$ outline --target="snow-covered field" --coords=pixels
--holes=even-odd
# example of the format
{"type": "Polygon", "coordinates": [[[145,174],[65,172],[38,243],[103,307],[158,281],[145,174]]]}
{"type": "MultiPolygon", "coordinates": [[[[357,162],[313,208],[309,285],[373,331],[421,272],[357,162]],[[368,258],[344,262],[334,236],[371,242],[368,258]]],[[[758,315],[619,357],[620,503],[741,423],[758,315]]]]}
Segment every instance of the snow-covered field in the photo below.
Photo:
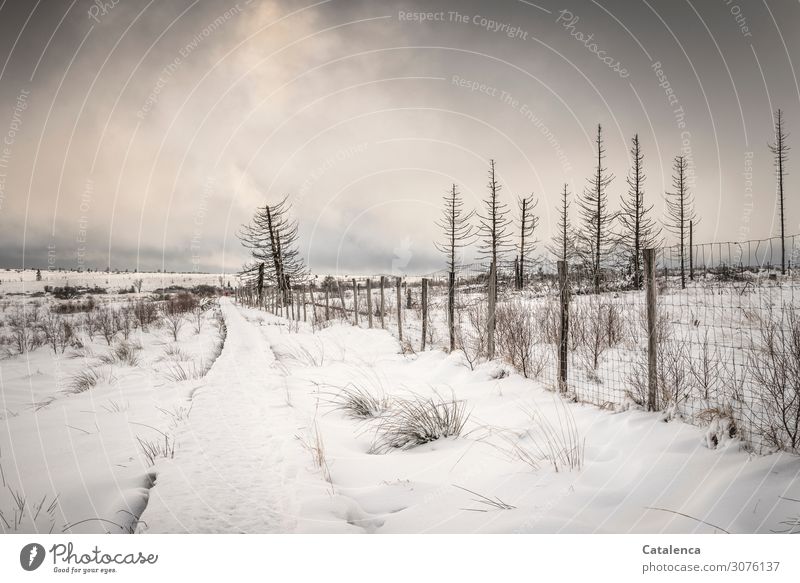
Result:
{"type": "Polygon", "coordinates": [[[225,331],[218,318],[219,310],[209,303],[176,317],[175,327],[148,320],[156,314],[136,312],[138,305],[156,305],[155,299],[144,294],[92,296],[93,308],[89,310],[89,296],[59,301],[51,297],[7,296],[0,301],[0,467],[0,530],[7,532],[129,532],[134,530],[154,477],[148,452],[154,450],[173,448],[172,430],[190,411],[192,392],[221,349],[225,331]],[[54,345],[44,339],[46,331],[53,335],[54,345]],[[17,339],[27,346],[18,351],[17,339]],[[70,311],[54,313],[57,306],[70,311]]]}
{"type": "MultiPolygon", "coordinates": [[[[120,329],[109,344],[100,332],[63,352],[41,345],[21,355],[10,349],[0,361],[0,465],[0,530],[7,531],[136,532],[765,532],[789,530],[800,509],[800,458],[786,453],[758,456],[747,453],[736,438],[709,449],[705,429],[634,409],[620,411],[567,401],[549,390],[550,383],[525,378],[498,361],[469,366],[462,352],[448,354],[440,349],[409,351],[388,331],[336,321],[314,330],[310,322],[294,322],[222,297],[201,313],[199,332],[194,311],[185,312],[176,342],[167,322],[132,329],[126,342],[120,329]],[[93,385],[77,390],[76,377],[87,370],[97,374],[93,385]],[[118,347],[133,345],[134,359],[118,347]]],[[[164,300],[146,294],[104,295],[95,310],[129,308],[139,299],[156,304],[164,300]]],[[[5,296],[3,336],[12,313],[23,303],[39,302],[42,313],[57,301],[46,297],[5,296]]],[[[406,321],[412,344],[421,340],[411,311],[406,321]]]]}
{"type": "Polygon", "coordinates": [[[151,291],[172,286],[192,287],[198,285],[227,286],[236,284],[235,278],[230,275],[220,274],[192,273],[152,273],[89,271],[55,270],[39,270],[41,280],[37,279],[37,269],[14,270],[10,269],[0,269],[0,291],[5,294],[17,294],[41,292],[46,286],[57,287],[67,286],[93,288],[97,287],[106,289],[110,294],[122,290],[128,291],[138,280],[142,281],[141,291],[151,291]]]}
{"type": "Polygon", "coordinates": [[[178,431],[176,457],[158,462],[159,475],[143,518],[146,532],[709,532],[766,532],[786,528],[782,523],[798,512],[796,504],[783,499],[797,493],[800,462],[792,455],[750,456],[734,440],[717,449],[708,449],[702,430],[684,423],[660,423],[658,415],[635,411],[615,413],[564,401],[539,385],[491,362],[470,371],[460,355],[434,350],[411,356],[401,354],[399,343],[387,332],[336,324],[315,334],[304,323],[291,323],[261,311],[238,306],[227,301],[222,302],[229,333],[225,348],[194,399],[192,412],[178,431]],[[402,400],[429,397],[462,403],[468,418],[460,435],[405,449],[375,449],[402,400]],[[386,399],[386,410],[370,418],[356,418],[342,407],[342,394],[357,389],[386,399]],[[570,469],[568,447],[580,448],[570,469]]]}

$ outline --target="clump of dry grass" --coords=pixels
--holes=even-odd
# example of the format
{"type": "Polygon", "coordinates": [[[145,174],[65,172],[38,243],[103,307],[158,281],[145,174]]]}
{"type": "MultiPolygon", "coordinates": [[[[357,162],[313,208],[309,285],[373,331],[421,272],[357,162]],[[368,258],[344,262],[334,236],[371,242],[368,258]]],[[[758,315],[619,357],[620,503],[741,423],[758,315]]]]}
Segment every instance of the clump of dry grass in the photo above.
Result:
{"type": "Polygon", "coordinates": [[[122,341],[113,348],[108,354],[100,356],[101,363],[112,365],[118,363],[132,367],[137,367],[140,363],[137,351],[141,350],[141,346],[127,341],[122,341]]]}
{"type": "Polygon", "coordinates": [[[136,437],[143,454],[148,462],[148,466],[153,466],[158,458],[174,458],[175,446],[174,439],[164,432],[162,434],[163,439],[143,439],[138,436],[136,437]]]}
{"type": "Polygon", "coordinates": [[[392,400],[384,394],[375,395],[363,388],[350,383],[342,389],[335,397],[336,409],[345,412],[348,416],[358,419],[367,419],[380,417],[390,408],[392,400]]]}
{"type": "Polygon", "coordinates": [[[394,400],[391,410],[381,417],[382,421],[378,428],[375,440],[370,449],[370,453],[385,453],[397,449],[403,450],[444,438],[459,437],[469,417],[465,402],[457,400],[453,397],[448,400],[438,396],[429,398],[399,399],[394,400]]]}
{"type": "Polygon", "coordinates": [[[75,394],[82,393],[95,387],[102,377],[98,370],[94,368],[87,368],[76,373],[70,380],[68,384],[68,392],[75,394]]]}
{"type": "Polygon", "coordinates": [[[173,382],[181,382],[191,380],[196,380],[203,377],[205,373],[202,368],[202,365],[199,369],[193,362],[188,363],[184,365],[178,362],[169,364],[163,374],[169,380],[173,382]]]}
{"type": "Polygon", "coordinates": [[[317,424],[315,420],[313,425],[311,438],[305,439],[301,436],[296,436],[302,445],[310,454],[315,467],[321,471],[325,480],[332,485],[332,479],[329,466],[327,460],[326,452],[323,439],[317,424]]]}
{"type": "Polygon", "coordinates": [[[537,471],[543,463],[551,465],[556,472],[563,470],[580,470],[583,466],[585,451],[585,439],[581,438],[577,425],[568,405],[556,396],[555,420],[549,419],[538,411],[534,410],[528,411],[533,425],[524,432],[521,439],[511,442],[510,455],[514,458],[518,459],[537,471]]]}

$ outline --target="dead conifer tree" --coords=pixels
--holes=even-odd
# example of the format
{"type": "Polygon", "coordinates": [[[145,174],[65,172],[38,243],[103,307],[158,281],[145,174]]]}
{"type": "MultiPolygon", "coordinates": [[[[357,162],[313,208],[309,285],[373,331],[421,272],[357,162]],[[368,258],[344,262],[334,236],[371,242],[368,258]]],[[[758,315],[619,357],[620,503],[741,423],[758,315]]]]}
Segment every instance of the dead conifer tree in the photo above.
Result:
{"type": "Polygon", "coordinates": [[[548,247],[548,251],[559,261],[569,262],[575,255],[574,235],[569,215],[569,210],[570,204],[569,199],[568,184],[564,183],[561,195],[561,200],[558,211],[559,217],[556,230],[548,247]]]}
{"type": "Polygon", "coordinates": [[[639,141],[638,134],[633,137],[630,151],[632,166],[626,180],[629,188],[627,194],[622,196],[621,205],[619,214],[620,230],[617,240],[628,256],[628,264],[632,272],[634,289],[641,289],[642,283],[642,250],[657,246],[660,235],[660,229],[651,216],[653,205],[646,205],[644,199],[644,184],[646,177],[643,167],[643,155],[639,141]]]}
{"type": "Polygon", "coordinates": [[[598,123],[596,142],[597,165],[593,176],[588,179],[588,185],[579,201],[579,209],[582,225],[579,233],[580,249],[582,255],[592,276],[595,294],[600,292],[601,272],[603,262],[612,242],[612,222],[614,217],[607,208],[607,189],[614,177],[603,165],[605,154],[602,137],[602,127],[598,123]]]}
{"type": "Polygon", "coordinates": [[[775,116],[775,141],[768,146],[774,157],[774,161],[777,181],[776,190],[779,215],[779,223],[781,242],[781,274],[786,275],[785,232],[785,209],[784,186],[785,167],[787,160],[787,153],[790,148],[787,144],[788,135],[785,131],[783,126],[782,111],[778,109],[775,116]]]}
{"type": "Polygon", "coordinates": [[[535,231],[539,222],[539,217],[534,214],[534,210],[539,202],[531,195],[527,197],[522,197],[518,199],[519,218],[519,240],[515,262],[515,286],[517,290],[521,290],[523,286],[523,274],[531,267],[532,261],[531,256],[536,246],[535,231]]]}
{"type": "Polygon", "coordinates": [[[494,308],[497,298],[497,285],[498,263],[511,248],[509,210],[507,205],[500,200],[499,193],[501,186],[497,180],[496,175],[495,160],[490,160],[488,191],[487,197],[483,201],[483,214],[477,213],[479,219],[478,232],[480,240],[478,248],[479,257],[490,260],[488,299],[489,309],[487,320],[488,354],[489,359],[494,358],[494,335],[496,323],[494,315],[494,308]]]}
{"type": "Polygon", "coordinates": [[[443,236],[442,241],[435,243],[437,249],[445,255],[449,278],[448,299],[448,322],[450,346],[450,352],[455,351],[455,294],[456,274],[458,266],[460,250],[470,244],[473,239],[473,227],[470,222],[475,213],[465,211],[463,200],[454,183],[451,190],[443,197],[442,217],[436,224],[442,230],[443,236]]]}
{"type": "Polygon", "coordinates": [[[287,196],[274,205],[267,204],[257,209],[250,223],[242,226],[238,235],[244,246],[250,250],[254,263],[243,271],[243,277],[251,279],[259,278],[263,281],[272,281],[279,291],[279,297],[283,304],[289,304],[291,300],[291,285],[300,283],[306,275],[305,267],[297,248],[298,224],[291,216],[291,207],[287,196]]]}
{"type": "MultiPolygon", "coordinates": [[[[667,218],[665,224],[668,230],[678,238],[680,264],[681,286],[684,290],[686,286],[686,244],[690,230],[690,223],[696,224],[693,199],[689,190],[687,180],[688,162],[685,156],[679,155],[674,158],[673,167],[673,192],[666,193],[666,206],[667,218]]],[[[689,252],[693,252],[690,247],[689,252]]]]}

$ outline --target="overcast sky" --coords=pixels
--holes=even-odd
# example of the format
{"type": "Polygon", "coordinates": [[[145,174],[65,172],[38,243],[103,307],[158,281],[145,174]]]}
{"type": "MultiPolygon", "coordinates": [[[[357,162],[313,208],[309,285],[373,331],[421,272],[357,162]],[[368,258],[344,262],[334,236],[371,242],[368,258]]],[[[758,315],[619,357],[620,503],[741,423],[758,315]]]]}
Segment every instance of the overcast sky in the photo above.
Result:
{"type": "MultiPolygon", "coordinates": [[[[616,176],[608,192],[613,209],[625,189],[630,138],[638,131],[646,157],[646,196],[660,216],[673,156],[683,153],[690,157],[699,223],[695,241],[732,241],[777,235],[774,176],[767,144],[772,138],[773,110],[783,108],[788,129],[800,137],[800,92],[794,66],[800,66],[800,2],[645,0],[640,1],[366,1],[276,2],[253,0],[118,0],[116,4],[89,0],[0,0],[0,264],[4,266],[235,271],[246,257],[235,233],[257,206],[290,194],[300,223],[302,249],[315,273],[426,273],[444,266],[433,245],[442,194],[456,182],[470,206],[477,206],[486,189],[488,159],[495,158],[506,201],[532,193],[539,199],[540,239],[546,241],[555,225],[557,196],[563,182],[580,193],[593,165],[593,135],[598,122],[604,126],[609,168],[616,176]]],[[[800,201],[794,156],[790,156],[788,233],[800,232],[800,201]]]]}

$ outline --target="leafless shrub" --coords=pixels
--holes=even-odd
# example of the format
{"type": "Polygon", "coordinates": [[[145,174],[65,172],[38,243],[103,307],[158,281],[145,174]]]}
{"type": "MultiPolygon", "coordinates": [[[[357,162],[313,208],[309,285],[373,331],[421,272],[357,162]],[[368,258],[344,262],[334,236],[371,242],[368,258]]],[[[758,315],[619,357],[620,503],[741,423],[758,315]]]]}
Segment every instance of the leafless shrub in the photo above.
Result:
{"type": "Polygon", "coordinates": [[[97,332],[98,328],[97,317],[95,312],[91,311],[84,314],[82,320],[83,328],[89,338],[93,342],[94,336],[97,332]]]}
{"type": "Polygon", "coordinates": [[[460,436],[470,415],[466,410],[466,403],[453,398],[446,400],[439,396],[429,398],[395,399],[392,409],[383,416],[374,441],[370,449],[370,453],[386,453],[395,449],[407,449],[443,438],[460,436]]]}
{"type": "Polygon", "coordinates": [[[186,314],[193,311],[198,305],[198,300],[192,293],[186,292],[181,292],[170,297],[166,302],[167,304],[171,304],[170,310],[186,314]]]}
{"type": "Polygon", "coordinates": [[[692,382],[700,397],[705,400],[719,396],[719,390],[722,382],[727,356],[717,345],[711,342],[708,329],[706,329],[699,345],[698,356],[689,360],[689,370],[692,382]]]}
{"type": "Polygon", "coordinates": [[[99,331],[109,346],[110,346],[116,335],[118,330],[117,325],[117,319],[113,311],[109,308],[101,308],[97,314],[97,323],[99,331]]]}
{"type": "Polygon", "coordinates": [[[27,308],[24,306],[18,306],[8,319],[8,323],[11,334],[11,342],[17,354],[23,354],[40,346],[44,343],[44,339],[38,332],[39,312],[37,308],[27,308]]]}
{"type": "Polygon", "coordinates": [[[560,310],[555,301],[549,299],[532,307],[534,315],[537,321],[538,329],[541,335],[541,339],[545,344],[555,345],[558,343],[560,335],[560,310]]]}
{"type": "Polygon", "coordinates": [[[752,377],[758,389],[753,403],[749,405],[749,414],[753,422],[754,429],[767,446],[800,454],[800,317],[794,304],[786,303],[778,309],[771,305],[766,308],[759,321],[759,330],[749,362],[752,377]]]}
{"type": "Polygon", "coordinates": [[[478,303],[457,311],[458,317],[458,324],[456,328],[456,342],[458,347],[463,353],[466,361],[471,370],[483,359],[488,355],[487,310],[485,303],[478,303]],[[462,313],[466,312],[466,322],[463,321],[462,313]]]}
{"type": "Polygon", "coordinates": [[[519,301],[512,301],[498,305],[495,313],[496,331],[496,345],[497,355],[513,366],[527,378],[538,378],[542,373],[546,365],[546,354],[541,350],[536,349],[543,336],[531,311],[528,306],[519,301]]]}
{"type": "Polygon", "coordinates": [[[149,327],[157,322],[159,317],[157,305],[153,301],[147,300],[137,300],[133,306],[133,314],[141,330],[147,331],[149,327]]]}
{"type": "Polygon", "coordinates": [[[185,306],[178,298],[172,298],[164,302],[162,309],[162,314],[165,325],[173,337],[173,341],[177,341],[179,333],[182,328],[185,321],[184,315],[186,311],[185,306]]]}
{"type": "MultiPolygon", "coordinates": [[[[631,366],[631,370],[626,379],[628,387],[625,392],[627,397],[637,406],[646,407],[648,399],[648,387],[649,379],[647,350],[636,350],[636,357],[631,366]]],[[[660,311],[657,318],[656,324],[657,366],[659,370],[668,359],[664,352],[663,346],[670,342],[672,337],[672,326],[664,311],[660,311]]],[[[644,308],[640,312],[639,323],[640,329],[644,331],[643,335],[647,339],[647,323],[646,312],[644,308]]],[[[657,394],[663,393],[666,378],[662,376],[656,379],[661,388],[657,389],[657,394]]],[[[675,378],[680,379],[680,375],[675,378]]]]}
{"type": "Polygon", "coordinates": [[[673,337],[671,340],[659,343],[657,350],[657,376],[661,407],[665,412],[667,421],[680,413],[681,407],[690,396],[691,392],[691,374],[689,365],[690,359],[688,344],[683,338],[673,337]]]}
{"type": "Polygon", "coordinates": [[[44,337],[45,341],[52,349],[55,355],[60,351],[62,354],[70,344],[74,335],[73,325],[59,313],[48,312],[39,320],[39,327],[44,337]]]}
{"type": "Polygon", "coordinates": [[[122,307],[115,311],[114,314],[116,321],[117,329],[122,333],[123,339],[127,341],[134,326],[135,318],[132,308],[128,307],[122,307]]]}
{"type": "Polygon", "coordinates": [[[596,372],[600,364],[602,356],[608,349],[616,346],[620,343],[623,336],[623,325],[619,308],[615,303],[602,299],[597,296],[592,296],[584,302],[575,302],[575,309],[570,321],[570,330],[574,330],[574,336],[578,356],[588,373],[596,372]]]}

